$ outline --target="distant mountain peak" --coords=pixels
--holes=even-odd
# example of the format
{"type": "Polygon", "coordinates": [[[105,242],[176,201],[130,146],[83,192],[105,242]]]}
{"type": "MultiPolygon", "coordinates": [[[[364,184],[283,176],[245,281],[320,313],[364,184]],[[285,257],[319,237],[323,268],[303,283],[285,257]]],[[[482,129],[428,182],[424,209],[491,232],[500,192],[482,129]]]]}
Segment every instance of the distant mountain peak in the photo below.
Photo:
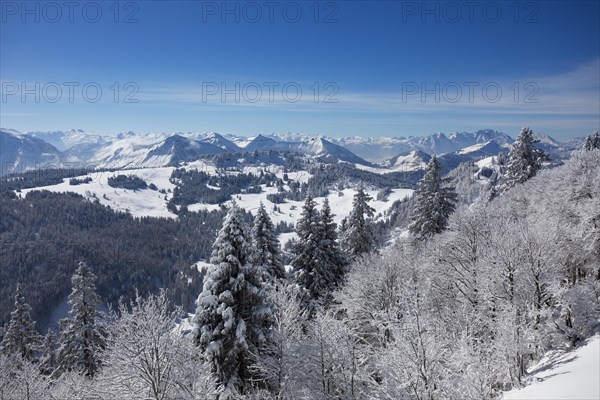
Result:
{"type": "Polygon", "coordinates": [[[175,134],[168,137],[165,141],[154,146],[147,154],[143,163],[166,163],[169,165],[174,165],[180,162],[196,161],[200,156],[218,154],[226,152],[222,148],[214,144],[203,141],[199,141],[188,138],[178,134],[175,134]]]}
{"type": "Polygon", "coordinates": [[[371,165],[371,164],[351,151],[344,147],[334,143],[322,137],[314,137],[304,146],[300,146],[301,150],[310,155],[325,159],[326,160],[336,160],[350,163],[366,165],[371,165]]]}
{"type": "Polygon", "coordinates": [[[204,143],[209,143],[216,146],[225,151],[230,152],[236,152],[240,150],[238,146],[230,140],[218,133],[213,132],[202,138],[199,140],[204,143]]]}
{"type": "Polygon", "coordinates": [[[542,143],[558,147],[559,145],[560,147],[560,143],[550,136],[544,133],[534,133],[534,138],[538,143],[542,143]]]}
{"type": "Polygon", "coordinates": [[[136,136],[136,133],[130,130],[130,131],[125,132],[121,132],[116,135],[116,138],[121,140],[126,138],[136,136]]]}
{"type": "Polygon", "coordinates": [[[268,137],[261,134],[259,134],[250,139],[251,144],[252,143],[270,143],[277,142],[275,139],[271,138],[268,137]]]}
{"type": "Polygon", "coordinates": [[[284,149],[285,145],[272,138],[259,134],[250,138],[244,143],[243,148],[248,151],[253,151],[257,150],[261,151],[272,150],[277,150],[284,149]]]}
{"type": "Polygon", "coordinates": [[[393,168],[399,171],[415,171],[424,169],[431,158],[430,155],[420,150],[414,150],[410,151],[401,153],[387,161],[382,165],[393,168]]]}

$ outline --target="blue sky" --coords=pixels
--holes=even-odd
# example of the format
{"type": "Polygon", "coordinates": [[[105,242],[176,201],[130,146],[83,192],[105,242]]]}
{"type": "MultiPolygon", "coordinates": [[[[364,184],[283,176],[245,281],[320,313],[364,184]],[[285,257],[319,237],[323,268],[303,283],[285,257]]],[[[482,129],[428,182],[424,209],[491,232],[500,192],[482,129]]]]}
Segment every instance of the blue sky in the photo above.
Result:
{"type": "Polygon", "coordinates": [[[402,136],[493,128],[515,135],[523,124],[558,138],[582,136],[600,128],[600,9],[598,1],[538,2],[425,2],[399,1],[289,2],[135,1],[76,1],[71,10],[63,2],[3,1],[0,38],[1,126],[25,131],[81,128],[93,132],[148,131],[210,131],[246,135],[287,131],[336,136],[402,136]]]}

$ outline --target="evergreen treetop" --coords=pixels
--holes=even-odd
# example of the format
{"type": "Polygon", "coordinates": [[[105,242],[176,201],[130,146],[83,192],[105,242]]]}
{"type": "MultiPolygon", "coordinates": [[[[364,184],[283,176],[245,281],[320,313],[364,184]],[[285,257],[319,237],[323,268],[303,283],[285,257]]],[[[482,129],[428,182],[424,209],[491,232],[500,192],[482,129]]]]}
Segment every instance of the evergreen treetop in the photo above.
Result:
{"type": "Polygon", "coordinates": [[[271,283],[275,279],[283,279],[286,275],[281,255],[280,245],[275,233],[275,229],[273,223],[266,210],[262,202],[261,202],[254,220],[254,225],[252,229],[252,244],[253,248],[252,259],[252,264],[264,267],[268,275],[268,279],[271,283]]]}
{"type": "Polygon", "coordinates": [[[584,148],[586,151],[590,151],[596,149],[600,149],[600,136],[599,132],[596,131],[588,136],[584,144],[584,148]]]}
{"type": "Polygon", "coordinates": [[[546,154],[541,149],[536,149],[534,145],[535,141],[533,135],[533,131],[527,127],[523,127],[515,142],[510,149],[506,169],[503,177],[504,181],[501,189],[504,191],[518,184],[523,183],[535,175],[541,167],[543,161],[547,159],[546,154]]]}
{"type": "Polygon", "coordinates": [[[312,196],[307,195],[302,211],[301,216],[296,225],[296,233],[298,237],[298,241],[294,247],[294,258],[292,261],[296,282],[302,287],[307,290],[311,298],[315,299],[324,296],[327,291],[327,279],[321,275],[317,269],[321,258],[321,240],[322,233],[320,213],[312,196]]]}
{"type": "Polygon", "coordinates": [[[351,259],[374,250],[375,246],[375,235],[372,221],[370,219],[374,214],[374,209],[367,203],[373,199],[369,194],[365,192],[363,185],[360,183],[354,196],[353,201],[353,207],[351,212],[344,224],[344,229],[342,233],[342,247],[351,259]]]}
{"type": "Polygon", "coordinates": [[[31,308],[25,300],[20,282],[16,288],[14,299],[15,309],[11,314],[11,318],[5,331],[0,347],[0,351],[8,355],[17,355],[27,360],[33,360],[36,348],[41,342],[41,337],[37,332],[35,328],[35,324],[30,315],[31,308]]]}
{"type": "Polygon", "coordinates": [[[101,299],[97,293],[95,283],[96,277],[86,263],[81,261],[72,277],[72,291],[68,298],[68,302],[71,306],[68,319],[60,320],[60,341],[58,351],[58,356],[61,369],[66,370],[77,370],[89,377],[93,377],[100,367],[100,352],[105,348],[105,335],[102,323],[104,316],[98,309],[101,303],[101,299]]]}
{"type": "Polygon", "coordinates": [[[419,240],[424,240],[429,238],[436,234],[441,233],[447,226],[449,215],[454,211],[457,197],[453,187],[445,187],[442,185],[443,181],[441,174],[441,165],[435,156],[433,156],[427,166],[425,174],[419,183],[416,192],[416,204],[413,212],[412,221],[409,227],[409,231],[419,240]]]}
{"type": "Polygon", "coordinates": [[[244,386],[254,376],[251,369],[258,348],[270,340],[272,321],[272,312],[264,285],[266,273],[263,266],[255,266],[251,264],[251,249],[244,220],[240,209],[235,203],[229,210],[222,227],[214,243],[211,261],[212,265],[205,276],[203,291],[198,297],[196,314],[193,319],[193,342],[200,347],[210,365],[217,381],[231,394],[243,392],[244,386]]]}

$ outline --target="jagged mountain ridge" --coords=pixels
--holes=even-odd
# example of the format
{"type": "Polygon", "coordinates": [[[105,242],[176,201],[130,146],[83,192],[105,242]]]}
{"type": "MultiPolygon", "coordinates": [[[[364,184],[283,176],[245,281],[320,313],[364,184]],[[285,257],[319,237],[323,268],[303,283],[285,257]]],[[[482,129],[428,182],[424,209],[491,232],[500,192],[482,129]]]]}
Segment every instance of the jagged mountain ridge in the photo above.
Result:
{"type": "MultiPolygon", "coordinates": [[[[471,133],[463,132],[450,134],[438,133],[425,137],[364,137],[332,138],[289,133],[281,134],[258,135],[251,138],[207,132],[150,133],[140,134],[131,131],[110,135],[86,132],[80,129],[65,131],[33,132],[23,133],[8,129],[2,129],[3,144],[0,150],[4,168],[2,173],[18,172],[51,164],[55,167],[63,165],[84,164],[90,167],[117,168],[144,167],[157,167],[192,161],[207,156],[226,153],[239,153],[261,151],[297,152],[327,163],[345,162],[373,167],[420,169],[432,154],[447,159],[452,166],[460,160],[466,160],[506,151],[513,140],[508,134],[488,129],[471,133]],[[405,157],[412,152],[413,160],[405,157]]],[[[548,136],[541,135],[541,142],[545,149],[561,155],[566,153],[561,144],[548,136]]]]}
{"type": "MultiPolygon", "coordinates": [[[[132,132],[121,133],[114,136],[92,134],[87,138],[80,129],[63,132],[35,132],[23,134],[5,130],[6,135],[17,135],[45,143],[43,138],[50,140],[64,151],[56,149],[57,157],[52,161],[56,164],[77,163],[106,168],[153,167],[174,165],[180,162],[194,161],[205,156],[226,153],[242,153],[250,151],[290,151],[308,155],[325,162],[345,162],[372,165],[343,147],[321,137],[312,138],[307,141],[292,142],[280,141],[261,135],[251,138],[242,138],[211,133],[187,133],[138,135],[132,132]]],[[[7,172],[16,172],[15,168],[7,172]]]]}

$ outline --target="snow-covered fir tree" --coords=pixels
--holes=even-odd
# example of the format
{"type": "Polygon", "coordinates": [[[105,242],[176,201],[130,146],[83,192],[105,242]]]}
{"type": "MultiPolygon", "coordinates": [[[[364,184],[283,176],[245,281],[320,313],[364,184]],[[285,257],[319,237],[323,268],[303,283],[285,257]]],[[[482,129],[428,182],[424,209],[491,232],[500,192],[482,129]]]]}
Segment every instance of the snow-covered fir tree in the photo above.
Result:
{"type": "Polygon", "coordinates": [[[586,151],[590,151],[596,149],[600,149],[600,136],[599,132],[594,132],[587,137],[585,142],[584,144],[584,148],[586,151]]]}
{"type": "Polygon", "coordinates": [[[342,248],[348,255],[351,259],[374,250],[375,246],[375,235],[372,221],[370,219],[374,214],[374,209],[367,203],[373,199],[364,190],[362,183],[360,183],[354,196],[353,201],[353,208],[349,216],[343,224],[341,242],[342,248]]]}
{"type": "Polygon", "coordinates": [[[333,279],[331,289],[343,281],[345,265],[347,264],[338,242],[337,225],[333,219],[334,215],[331,210],[328,199],[325,198],[320,214],[321,218],[321,239],[320,243],[321,263],[324,269],[331,271],[331,275],[333,279]]]}
{"type": "Polygon", "coordinates": [[[272,310],[268,300],[268,293],[264,286],[265,272],[263,266],[253,266],[250,262],[251,248],[241,210],[235,203],[229,210],[222,227],[214,244],[210,267],[204,279],[203,290],[197,300],[197,308],[193,323],[193,341],[203,351],[219,384],[223,386],[225,397],[246,392],[254,376],[251,368],[259,349],[271,339],[272,310]]]}
{"type": "Polygon", "coordinates": [[[102,303],[95,286],[96,277],[86,263],[81,261],[72,278],[72,291],[67,301],[71,306],[69,313],[69,318],[60,321],[60,332],[58,354],[59,365],[62,370],[75,370],[91,378],[96,374],[100,367],[100,354],[105,346],[105,335],[102,323],[104,316],[97,308],[102,303]]]}
{"type": "Polygon", "coordinates": [[[325,297],[328,293],[332,282],[334,282],[333,271],[324,268],[321,251],[322,249],[322,230],[320,214],[312,197],[308,195],[305,201],[300,218],[297,223],[296,228],[296,233],[298,237],[298,241],[294,247],[294,257],[292,261],[292,265],[294,269],[294,277],[296,281],[305,291],[304,303],[307,305],[313,300],[319,300],[325,297]]]}
{"type": "Polygon", "coordinates": [[[30,315],[31,306],[25,301],[20,282],[16,288],[14,299],[15,309],[11,314],[11,318],[4,330],[4,336],[0,345],[0,351],[7,355],[14,355],[27,360],[32,360],[35,355],[35,350],[40,343],[42,338],[35,329],[35,324],[30,315]]]}
{"type": "Polygon", "coordinates": [[[427,239],[442,232],[446,228],[450,214],[454,211],[456,202],[457,195],[452,187],[444,187],[441,172],[441,165],[435,156],[433,156],[427,166],[424,176],[420,181],[416,193],[416,202],[409,230],[417,239],[422,240],[427,239]]]}
{"type": "Polygon", "coordinates": [[[253,265],[262,266],[268,275],[268,279],[271,283],[276,279],[283,279],[286,275],[283,264],[279,242],[275,234],[275,229],[273,223],[266,210],[262,202],[261,202],[254,220],[254,225],[252,229],[252,254],[251,261],[253,265]]]}
{"type": "Polygon", "coordinates": [[[523,183],[535,175],[541,167],[542,163],[547,157],[542,150],[535,148],[534,143],[533,131],[527,127],[523,127],[519,135],[509,151],[508,160],[506,164],[506,169],[503,175],[503,182],[500,188],[501,193],[519,184],[523,183]]]}

